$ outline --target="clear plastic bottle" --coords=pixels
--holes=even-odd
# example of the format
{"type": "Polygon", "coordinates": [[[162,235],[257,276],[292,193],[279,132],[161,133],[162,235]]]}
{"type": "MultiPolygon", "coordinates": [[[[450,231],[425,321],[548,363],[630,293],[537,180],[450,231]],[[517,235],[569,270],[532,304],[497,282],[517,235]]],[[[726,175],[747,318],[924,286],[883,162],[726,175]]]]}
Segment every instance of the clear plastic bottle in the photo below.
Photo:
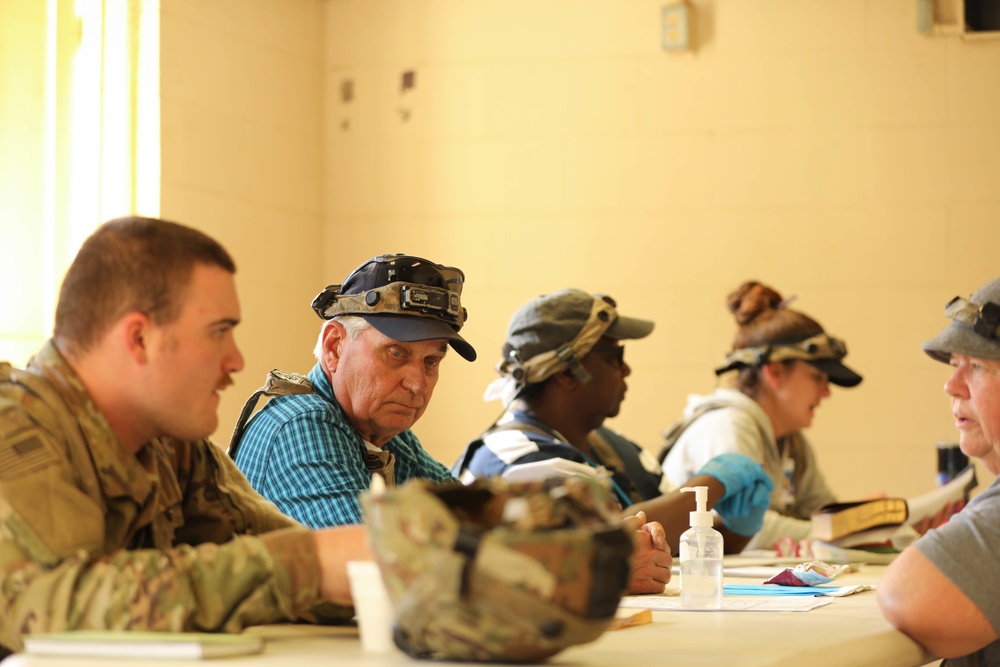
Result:
{"type": "Polygon", "coordinates": [[[723,536],[713,528],[713,517],[711,512],[707,510],[707,486],[683,487],[681,492],[694,492],[696,497],[696,511],[690,512],[690,528],[681,535],[679,545],[681,568],[680,590],[681,606],[688,609],[718,609],[722,607],[723,584],[723,536]]]}

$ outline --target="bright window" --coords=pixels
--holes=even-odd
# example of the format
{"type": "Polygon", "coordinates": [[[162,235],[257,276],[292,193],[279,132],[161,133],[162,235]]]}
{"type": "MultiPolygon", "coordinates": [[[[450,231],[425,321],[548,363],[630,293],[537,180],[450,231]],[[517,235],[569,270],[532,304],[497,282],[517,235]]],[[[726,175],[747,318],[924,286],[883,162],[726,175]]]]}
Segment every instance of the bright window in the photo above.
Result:
{"type": "Polygon", "coordinates": [[[61,277],[83,239],[103,220],[130,213],[157,215],[159,208],[159,79],[158,68],[159,0],[17,0],[0,4],[0,157],[0,357],[21,366],[51,333],[55,302],[61,277]]]}

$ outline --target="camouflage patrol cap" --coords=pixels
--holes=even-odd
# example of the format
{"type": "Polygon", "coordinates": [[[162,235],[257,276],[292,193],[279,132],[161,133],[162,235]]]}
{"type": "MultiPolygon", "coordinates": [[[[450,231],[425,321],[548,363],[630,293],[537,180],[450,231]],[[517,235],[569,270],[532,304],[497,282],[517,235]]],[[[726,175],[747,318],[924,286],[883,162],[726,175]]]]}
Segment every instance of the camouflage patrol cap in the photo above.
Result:
{"type": "Polygon", "coordinates": [[[381,334],[398,341],[410,342],[443,339],[465,360],[474,361],[477,355],[475,349],[459,333],[467,318],[467,310],[460,304],[465,275],[460,269],[435,263],[420,257],[397,253],[380,255],[368,260],[351,272],[341,285],[328,285],[312,302],[311,307],[324,320],[340,315],[355,315],[364,319],[381,334]]]}
{"type": "Polygon", "coordinates": [[[617,313],[615,300],[605,294],[590,294],[580,289],[570,288],[539,296],[525,304],[515,312],[510,321],[503,350],[504,359],[508,357],[511,351],[516,351],[521,359],[525,363],[539,355],[573,343],[590,320],[598,321],[596,335],[573,351],[582,359],[601,335],[616,339],[639,339],[649,335],[655,326],[652,321],[623,316],[617,313]]]}
{"type": "Polygon", "coordinates": [[[590,376],[581,362],[602,336],[618,340],[644,338],[652,332],[654,325],[652,321],[619,315],[616,301],[607,295],[570,288],[537,297],[529,301],[516,311],[509,322],[501,358],[496,367],[499,378],[489,385],[484,395],[485,400],[503,399],[504,405],[509,405],[528,385],[540,383],[560,371],[568,368],[580,382],[589,382],[590,376]]]}
{"type": "Polygon", "coordinates": [[[621,526],[617,504],[603,483],[579,477],[513,484],[497,480],[478,481],[468,486],[456,483],[434,484],[418,479],[379,495],[367,491],[361,499],[376,556],[396,611],[393,641],[411,657],[431,659],[515,662],[531,662],[550,657],[568,646],[594,640],[609,626],[629,579],[632,542],[621,526]]]}

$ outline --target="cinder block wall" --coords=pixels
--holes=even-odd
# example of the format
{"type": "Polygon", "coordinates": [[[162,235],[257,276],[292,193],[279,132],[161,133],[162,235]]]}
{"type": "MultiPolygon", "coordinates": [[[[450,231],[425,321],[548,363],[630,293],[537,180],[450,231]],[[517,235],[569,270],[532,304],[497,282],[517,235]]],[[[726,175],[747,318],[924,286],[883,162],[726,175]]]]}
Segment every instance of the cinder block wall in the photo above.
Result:
{"type": "Polygon", "coordinates": [[[833,4],[782,0],[693,2],[695,49],[683,54],[660,47],[662,0],[347,0],[219,3],[163,2],[163,213],[203,225],[224,239],[238,256],[245,321],[240,332],[249,367],[224,401],[220,440],[225,440],[241,402],[271,366],[306,371],[319,322],[307,308],[312,295],[376,253],[403,251],[461,267],[466,273],[467,336],[482,356],[474,365],[449,357],[431,407],[415,429],[429,450],[447,464],[501,409],[482,401],[511,311],[533,295],[569,286],[610,293],[624,312],[657,320],[653,336],[627,345],[630,393],[614,426],[655,451],[660,433],[683,409],[687,394],[714,388],[713,369],[729,346],[736,326],[724,308],[725,295],[744,279],[758,278],[797,298],[795,305],[849,343],[849,363],[867,377],[857,390],[837,390],[818,410],[810,434],[833,486],[846,498],[877,492],[910,495],[933,485],[934,444],[957,437],[941,387],[948,371],[919,352],[919,344],[943,326],[943,303],[1000,274],[994,250],[1000,245],[1000,41],[921,36],[912,0],[850,0],[833,4]]]}
{"type": "Polygon", "coordinates": [[[236,334],[246,359],[246,368],[223,395],[216,441],[226,446],[244,400],[260,385],[269,369],[308,370],[317,319],[308,306],[323,279],[324,245],[323,197],[324,161],[322,144],[324,9],[321,0],[211,0],[170,0],[161,3],[161,32],[162,216],[200,227],[222,241],[235,257],[243,321],[236,334]]]}

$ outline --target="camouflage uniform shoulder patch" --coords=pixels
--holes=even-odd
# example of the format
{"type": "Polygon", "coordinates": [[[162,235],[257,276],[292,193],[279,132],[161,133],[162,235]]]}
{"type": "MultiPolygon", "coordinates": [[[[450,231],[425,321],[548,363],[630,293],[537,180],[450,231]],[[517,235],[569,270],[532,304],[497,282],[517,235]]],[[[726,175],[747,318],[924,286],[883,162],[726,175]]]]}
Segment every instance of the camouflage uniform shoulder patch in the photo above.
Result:
{"type": "Polygon", "coordinates": [[[47,440],[40,429],[33,428],[19,433],[14,436],[0,440],[0,482],[8,483],[45,468],[59,463],[59,458],[52,446],[47,440]]]}

